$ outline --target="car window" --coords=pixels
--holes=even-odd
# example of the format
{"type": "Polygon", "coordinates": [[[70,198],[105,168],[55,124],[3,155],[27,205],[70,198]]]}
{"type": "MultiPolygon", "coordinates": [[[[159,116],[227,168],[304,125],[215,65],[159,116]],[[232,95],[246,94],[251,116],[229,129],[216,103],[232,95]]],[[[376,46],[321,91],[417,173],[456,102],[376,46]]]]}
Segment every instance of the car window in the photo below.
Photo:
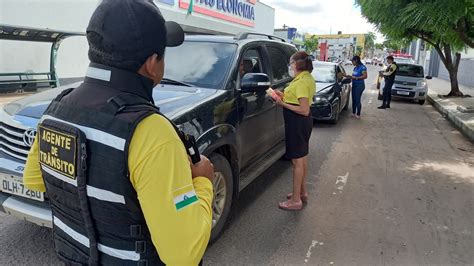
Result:
{"type": "Polygon", "coordinates": [[[343,79],[345,75],[345,71],[344,70],[341,66],[338,66],[336,67],[337,75],[338,82],[341,82],[343,79]]]}
{"type": "Polygon", "coordinates": [[[254,48],[245,51],[239,65],[239,71],[241,75],[242,76],[248,73],[262,73],[262,58],[260,53],[258,49],[254,48]]]}
{"type": "Polygon", "coordinates": [[[398,69],[396,75],[400,76],[419,77],[424,77],[424,74],[423,67],[415,65],[408,65],[400,64],[399,66],[398,64],[398,69]]]}
{"type": "Polygon", "coordinates": [[[314,68],[312,74],[316,82],[327,83],[334,83],[336,82],[335,77],[336,79],[335,67],[334,65],[316,64],[317,63],[313,64],[314,68]]]}
{"type": "Polygon", "coordinates": [[[290,78],[288,71],[289,56],[283,51],[275,47],[267,47],[268,55],[270,60],[274,82],[278,82],[290,78]]]}
{"type": "Polygon", "coordinates": [[[170,79],[200,87],[221,89],[226,77],[225,73],[228,73],[231,63],[234,58],[237,45],[228,43],[196,42],[188,41],[177,47],[167,48],[165,55],[165,73],[164,77],[170,79]]]}

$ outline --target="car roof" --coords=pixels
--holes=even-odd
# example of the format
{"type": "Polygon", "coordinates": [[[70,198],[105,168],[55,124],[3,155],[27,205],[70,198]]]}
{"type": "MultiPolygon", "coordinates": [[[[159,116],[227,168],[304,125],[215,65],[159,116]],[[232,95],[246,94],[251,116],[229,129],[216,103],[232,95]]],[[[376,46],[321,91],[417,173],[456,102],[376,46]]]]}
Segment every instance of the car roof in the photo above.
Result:
{"type": "Polygon", "coordinates": [[[423,65],[414,63],[397,63],[397,65],[401,66],[399,65],[403,65],[416,66],[423,67],[423,65]]]}
{"type": "Polygon", "coordinates": [[[212,35],[192,34],[188,34],[185,37],[185,41],[207,42],[226,43],[232,43],[240,45],[244,45],[248,43],[257,42],[261,42],[261,41],[273,43],[295,47],[291,44],[280,40],[269,39],[268,37],[260,36],[262,37],[257,36],[253,38],[238,39],[234,36],[226,35],[212,35]]]}
{"type": "Polygon", "coordinates": [[[312,62],[314,63],[312,64],[323,65],[331,65],[335,66],[339,65],[339,63],[331,62],[321,61],[316,60],[312,62]]]}

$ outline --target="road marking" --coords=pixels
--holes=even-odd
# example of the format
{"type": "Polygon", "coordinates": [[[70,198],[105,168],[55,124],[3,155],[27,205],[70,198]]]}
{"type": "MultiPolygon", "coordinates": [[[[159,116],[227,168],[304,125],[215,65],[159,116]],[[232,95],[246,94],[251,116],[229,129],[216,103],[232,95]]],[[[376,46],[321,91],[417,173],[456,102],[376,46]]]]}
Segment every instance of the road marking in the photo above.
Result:
{"type": "Polygon", "coordinates": [[[372,104],[373,98],[374,97],[370,97],[368,104],[372,104]]]}
{"type": "Polygon", "coordinates": [[[318,240],[313,240],[310,246],[309,247],[309,248],[306,255],[305,264],[308,263],[308,262],[311,257],[312,253],[312,249],[316,247],[319,243],[320,246],[325,244],[322,242],[316,241],[318,240]]]}
{"type": "MultiPolygon", "coordinates": [[[[342,192],[344,188],[347,183],[348,178],[349,176],[349,172],[348,172],[343,176],[338,176],[337,180],[336,178],[336,182],[335,184],[338,191],[339,189],[339,193],[343,193],[342,192]]],[[[333,194],[335,194],[334,192],[333,194]]]]}

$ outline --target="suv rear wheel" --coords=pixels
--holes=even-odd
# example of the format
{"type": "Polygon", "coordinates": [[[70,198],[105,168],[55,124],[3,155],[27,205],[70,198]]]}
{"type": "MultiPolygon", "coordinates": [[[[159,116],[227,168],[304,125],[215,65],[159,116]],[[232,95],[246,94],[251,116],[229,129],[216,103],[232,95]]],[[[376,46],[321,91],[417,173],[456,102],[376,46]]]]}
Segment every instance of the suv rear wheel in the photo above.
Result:
{"type": "Polygon", "coordinates": [[[426,100],[418,100],[418,104],[423,105],[424,105],[425,101],[426,100]]]}
{"type": "Polygon", "coordinates": [[[233,196],[233,177],[230,165],[227,159],[220,154],[212,153],[209,159],[213,163],[215,171],[214,175],[213,184],[214,197],[212,203],[212,209],[213,213],[212,220],[212,225],[211,242],[214,242],[224,230],[231,209],[233,196]]]}

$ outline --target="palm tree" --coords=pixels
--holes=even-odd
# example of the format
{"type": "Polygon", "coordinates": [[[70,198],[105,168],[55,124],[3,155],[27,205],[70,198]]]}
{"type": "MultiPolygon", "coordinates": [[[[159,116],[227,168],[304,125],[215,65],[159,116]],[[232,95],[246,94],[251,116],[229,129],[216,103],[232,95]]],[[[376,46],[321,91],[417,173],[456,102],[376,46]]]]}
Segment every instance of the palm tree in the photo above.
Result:
{"type": "Polygon", "coordinates": [[[371,32],[370,32],[366,34],[365,35],[365,41],[364,46],[365,50],[364,54],[368,57],[370,58],[372,56],[374,48],[375,48],[375,41],[376,37],[375,33],[371,32]]]}

